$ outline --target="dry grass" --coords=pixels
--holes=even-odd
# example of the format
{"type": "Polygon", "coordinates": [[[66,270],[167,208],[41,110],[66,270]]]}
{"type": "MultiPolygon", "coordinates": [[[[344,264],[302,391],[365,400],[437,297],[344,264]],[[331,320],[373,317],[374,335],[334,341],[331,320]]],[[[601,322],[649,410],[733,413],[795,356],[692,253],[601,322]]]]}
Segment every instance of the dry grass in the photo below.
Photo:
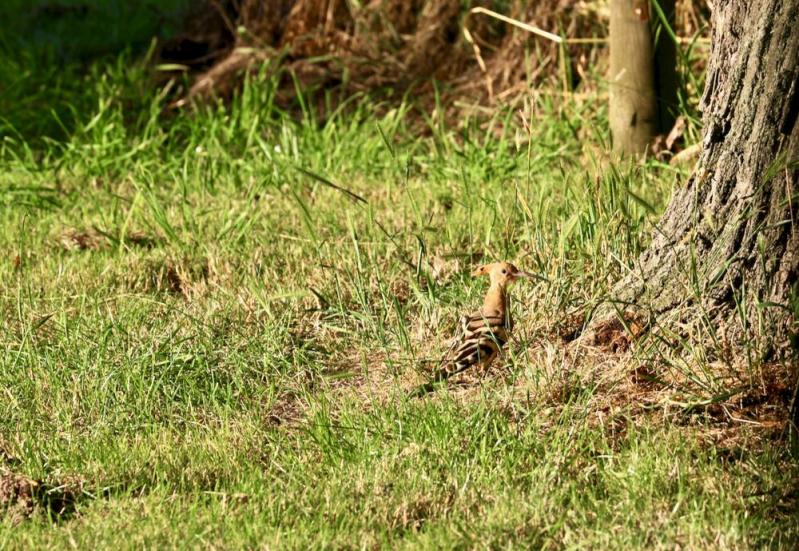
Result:
{"type": "MultiPolygon", "coordinates": [[[[469,106],[506,104],[526,94],[532,86],[544,84],[566,91],[593,86],[592,74],[603,73],[604,57],[602,44],[571,44],[563,46],[519,30],[483,14],[469,15],[459,0],[373,0],[363,4],[334,0],[286,0],[266,3],[246,0],[240,3],[211,0],[195,11],[182,34],[161,49],[162,62],[183,64],[196,72],[192,85],[175,105],[183,105],[193,98],[229,97],[240,85],[245,74],[265,67],[268,72],[286,71],[277,95],[285,106],[295,98],[298,86],[306,93],[318,91],[333,95],[320,97],[319,110],[334,109],[338,103],[359,92],[391,92],[394,103],[410,92],[425,113],[435,107],[444,111],[438,115],[452,119],[463,112],[455,103],[469,106]],[[464,38],[463,25],[467,25],[470,41],[464,38]]],[[[515,1],[507,4],[483,0],[470,5],[502,10],[514,19],[525,22],[567,38],[605,37],[608,19],[607,5],[600,1],[564,0],[515,1]]],[[[709,14],[703,3],[682,0],[678,5],[675,31],[686,38],[706,31],[709,14]]]]}

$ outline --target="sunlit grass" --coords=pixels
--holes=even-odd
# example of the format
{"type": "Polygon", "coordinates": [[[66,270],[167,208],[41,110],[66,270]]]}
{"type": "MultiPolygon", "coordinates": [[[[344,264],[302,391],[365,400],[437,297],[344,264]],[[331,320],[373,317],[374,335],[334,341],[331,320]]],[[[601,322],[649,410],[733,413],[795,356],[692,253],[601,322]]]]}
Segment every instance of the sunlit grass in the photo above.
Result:
{"type": "MultiPolygon", "coordinates": [[[[40,143],[8,131],[0,148],[0,347],[0,467],[60,487],[71,481],[73,505],[61,516],[43,506],[17,526],[4,516],[0,541],[11,547],[113,546],[148,547],[493,547],[606,548],[791,546],[799,536],[795,507],[796,466],[788,455],[761,445],[757,433],[742,432],[727,449],[708,438],[713,419],[663,412],[646,417],[633,397],[612,402],[605,374],[578,366],[556,334],[570,315],[600,302],[640,255],[656,218],[683,174],[653,160],[641,165],[612,164],[601,152],[607,133],[604,103],[539,92],[530,97],[528,131],[513,110],[452,125],[435,123],[422,138],[409,130],[407,107],[378,106],[364,98],[321,123],[309,109],[298,118],[275,104],[276,78],[254,77],[232,103],[162,116],[166,98],[147,86],[144,67],[127,60],[96,67],[64,138],[40,143]],[[467,276],[475,262],[506,258],[550,281],[514,288],[517,327],[508,358],[491,376],[464,389],[442,390],[430,401],[408,401],[404,393],[445,348],[459,314],[478,303],[484,284],[467,276]]],[[[608,361],[626,367],[630,355],[608,361]]]]}

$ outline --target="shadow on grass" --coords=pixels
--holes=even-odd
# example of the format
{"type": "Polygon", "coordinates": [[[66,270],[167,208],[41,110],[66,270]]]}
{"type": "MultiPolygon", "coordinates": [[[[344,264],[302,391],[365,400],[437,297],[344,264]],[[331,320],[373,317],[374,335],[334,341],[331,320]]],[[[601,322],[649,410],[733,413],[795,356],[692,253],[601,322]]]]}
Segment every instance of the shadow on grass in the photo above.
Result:
{"type": "Polygon", "coordinates": [[[129,54],[128,58],[144,55],[155,39],[164,39],[175,33],[191,3],[187,0],[143,0],[136,2],[120,0],[5,0],[0,5],[0,99],[0,140],[9,137],[34,144],[46,138],[61,140],[69,136],[78,120],[96,106],[98,99],[96,82],[104,73],[101,63],[110,64],[123,53],[129,54]]]}

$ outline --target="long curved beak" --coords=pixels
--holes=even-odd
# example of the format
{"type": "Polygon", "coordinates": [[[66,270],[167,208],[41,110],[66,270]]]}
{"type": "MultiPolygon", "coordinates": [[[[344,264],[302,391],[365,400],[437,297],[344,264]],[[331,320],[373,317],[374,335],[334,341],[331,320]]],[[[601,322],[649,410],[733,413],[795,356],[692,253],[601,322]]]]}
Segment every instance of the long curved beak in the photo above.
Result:
{"type": "Polygon", "coordinates": [[[513,273],[515,278],[535,279],[542,281],[549,281],[547,278],[538,274],[520,270],[513,273]]]}

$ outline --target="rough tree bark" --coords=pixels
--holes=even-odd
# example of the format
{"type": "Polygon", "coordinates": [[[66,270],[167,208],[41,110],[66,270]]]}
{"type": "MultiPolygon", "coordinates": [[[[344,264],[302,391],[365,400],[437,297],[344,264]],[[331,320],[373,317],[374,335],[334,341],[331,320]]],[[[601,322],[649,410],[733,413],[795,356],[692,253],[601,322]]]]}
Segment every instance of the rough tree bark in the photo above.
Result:
{"type": "Polygon", "coordinates": [[[761,307],[768,303],[787,306],[799,272],[799,226],[797,222],[799,152],[799,0],[728,0],[716,3],[713,18],[712,51],[701,105],[703,113],[703,150],[697,167],[685,186],[676,190],[656,229],[650,246],[641,256],[634,271],[615,287],[614,295],[621,303],[642,305],[661,320],[666,313],[687,312],[700,303],[704,312],[713,312],[719,325],[732,318],[735,301],[748,303],[751,312],[760,312],[784,330],[791,321],[789,308],[761,307]]]}

